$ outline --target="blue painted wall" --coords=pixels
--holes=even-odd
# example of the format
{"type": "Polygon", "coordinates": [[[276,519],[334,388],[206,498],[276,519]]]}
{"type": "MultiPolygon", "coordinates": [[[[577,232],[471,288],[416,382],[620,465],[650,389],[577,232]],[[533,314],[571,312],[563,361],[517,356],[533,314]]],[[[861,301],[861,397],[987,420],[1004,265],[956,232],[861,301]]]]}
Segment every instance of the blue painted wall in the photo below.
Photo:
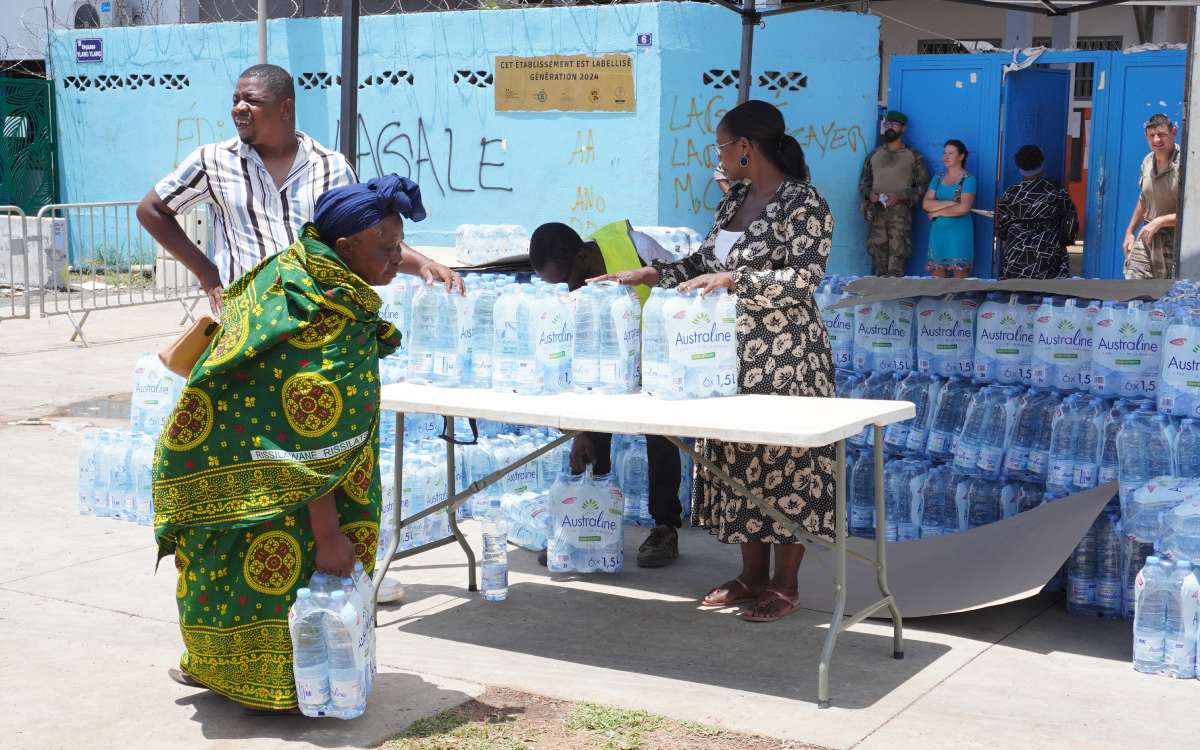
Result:
{"type": "MultiPolygon", "coordinates": [[[[685,3],[648,3],[628,5],[372,16],[361,19],[358,172],[364,180],[382,172],[409,175],[421,182],[430,219],[407,227],[412,244],[453,245],[453,230],[462,223],[517,223],[531,230],[544,221],[567,221],[582,231],[624,218],[638,225],[688,226],[705,233],[719,198],[705,147],[722,113],[736,102],[736,88],[705,72],[737,68],[740,27],[737,16],[717,6],[685,3]],[[620,51],[634,55],[637,113],[495,113],[493,88],[455,79],[456,71],[493,71],[495,55],[577,54],[620,51]],[[653,33],[652,47],[636,48],[637,33],[653,33]]],[[[64,202],[135,201],[197,146],[233,137],[228,104],[237,75],[256,61],[256,29],[251,22],[61,32],[52,37],[50,54],[56,83],[64,202]],[[74,38],[103,37],[105,62],[75,64],[74,38]],[[188,85],[171,87],[163,76],[186,76],[188,85]],[[149,76],[155,85],[130,86],[133,76],[149,76]],[[86,75],[90,85],[80,90],[71,79],[86,75]]],[[[862,273],[868,268],[855,192],[858,172],[873,134],[878,73],[878,18],[812,10],[769,20],[756,34],[753,96],[777,104],[807,153],[815,183],[833,207],[836,225],[831,272],[862,273]],[[802,74],[780,89],[765,71],[802,74]]],[[[340,19],[315,18],[270,21],[268,59],[299,77],[329,74],[330,86],[297,87],[298,128],[328,146],[337,147],[339,98],[340,19]]]]}

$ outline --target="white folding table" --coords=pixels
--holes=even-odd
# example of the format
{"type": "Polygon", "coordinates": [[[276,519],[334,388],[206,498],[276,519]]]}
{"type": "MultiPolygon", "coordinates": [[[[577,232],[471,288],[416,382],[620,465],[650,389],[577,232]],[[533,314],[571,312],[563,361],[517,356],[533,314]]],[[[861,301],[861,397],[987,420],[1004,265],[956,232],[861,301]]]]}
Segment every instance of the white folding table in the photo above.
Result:
{"type": "MultiPolygon", "coordinates": [[[[396,412],[395,488],[402,489],[404,413],[420,413],[555,428],[564,435],[499,471],[477,481],[445,501],[402,519],[400,501],[393,504],[391,539],[381,563],[376,566],[373,577],[377,591],[392,561],[458,541],[468,560],[468,590],[477,591],[474,554],[457,525],[454,511],[473,495],[501,479],[507,473],[585,431],[664,435],[690,456],[809,545],[817,545],[834,550],[835,570],[830,576],[837,588],[836,604],[819,665],[819,707],[829,706],[828,669],[837,634],[887,606],[894,625],[894,658],[903,659],[903,631],[900,613],[888,587],[886,562],[882,427],[915,416],[915,406],[911,402],[748,395],[698,400],[664,401],[648,398],[638,392],[619,395],[562,394],[527,396],[472,389],[446,388],[399,383],[382,387],[382,409],[396,412]],[[719,439],[724,441],[814,448],[836,442],[836,485],[835,540],[816,537],[781,514],[675,436],[719,439]],[[845,485],[845,440],[869,425],[874,425],[876,559],[847,550],[848,512],[845,485]],[[844,619],[847,555],[876,568],[881,599],[844,619]],[[444,509],[448,514],[452,536],[397,553],[401,528],[444,509]]],[[[455,487],[454,450],[447,450],[447,483],[455,487]]],[[[451,426],[442,439],[455,437],[451,426]]]]}

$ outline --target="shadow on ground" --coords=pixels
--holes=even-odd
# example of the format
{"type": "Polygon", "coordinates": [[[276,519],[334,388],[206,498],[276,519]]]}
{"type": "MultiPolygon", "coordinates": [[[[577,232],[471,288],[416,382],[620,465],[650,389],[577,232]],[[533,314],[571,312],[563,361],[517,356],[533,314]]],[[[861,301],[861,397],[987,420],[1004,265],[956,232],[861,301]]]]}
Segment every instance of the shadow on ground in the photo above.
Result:
{"type": "Polygon", "coordinates": [[[412,673],[381,672],[376,679],[366,712],[354,721],[345,721],[337,718],[317,719],[291,715],[271,716],[249,716],[230,700],[211,691],[201,691],[176,701],[179,706],[191,706],[194,710],[191,720],[199,724],[204,737],[209,740],[275,740],[306,743],[318,747],[372,747],[395,734],[416,719],[457,706],[474,697],[459,690],[443,689],[412,673]],[[427,709],[431,704],[440,707],[432,711],[427,709]]]}

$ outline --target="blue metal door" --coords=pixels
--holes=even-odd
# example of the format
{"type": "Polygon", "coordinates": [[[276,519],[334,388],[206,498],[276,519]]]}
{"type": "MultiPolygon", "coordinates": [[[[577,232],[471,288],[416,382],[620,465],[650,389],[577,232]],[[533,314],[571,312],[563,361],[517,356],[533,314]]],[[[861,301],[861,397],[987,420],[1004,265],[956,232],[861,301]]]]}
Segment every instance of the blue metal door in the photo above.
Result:
{"type": "Polygon", "coordinates": [[[1111,87],[1105,120],[1107,136],[1100,154],[1093,144],[1090,172],[1097,175],[1098,207],[1096,224],[1098,228],[1098,252],[1086,251],[1084,267],[1085,277],[1123,278],[1123,239],[1140,194],[1139,179],[1141,162],[1150,151],[1144,135],[1144,123],[1153,114],[1166,113],[1178,127],[1182,118],[1186,53],[1181,50],[1112,55],[1108,82],[1098,81],[1097,85],[1111,87]]]}
{"type": "MultiPolygon", "coordinates": [[[[1005,78],[1003,100],[1003,121],[999,194],[1022,179],[1013,157],[1020,148],[1027,145],[1037,145],[1045,156],[1043,167],[1045,175],[1063,181],[1064,173],[1068,118],[1071,106],[1070,87],[1070,71],[1062,69],[1032,68],[1010,72],[1005,78]]],[[[995,275],[999,270],[999,256],[989,266],[995,275]]]]}
{"type": "MultiPolygon", "coordinates": [[[[908,118],[908,127],[903,139],[925,156],[932,176],[945,172],[941,154],[948,139],[962,140],[970,153],[966,169],[977,177],[978,191],[974,205],[989,209],[995,202],[996,155],[994,146],[999,118],[999,64],[986,55],[948,56],[943,61],[931,56],[890,58],[888,107],[903,112],[908,118]]],[[[930,222],[919,204],[913,209],[913,250],[907,265],[907,274],[926,275],[925,265],[928,254],[930,222]]],[[[993,221],[981,215],[973,215],[976,244],[976,275],[988,276],[993,221]]]]}

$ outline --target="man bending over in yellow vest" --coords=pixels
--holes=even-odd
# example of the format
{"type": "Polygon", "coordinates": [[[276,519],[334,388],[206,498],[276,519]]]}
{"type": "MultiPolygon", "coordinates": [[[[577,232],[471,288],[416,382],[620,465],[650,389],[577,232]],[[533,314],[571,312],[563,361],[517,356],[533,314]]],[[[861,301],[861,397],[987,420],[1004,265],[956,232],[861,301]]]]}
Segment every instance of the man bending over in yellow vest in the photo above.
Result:
{"type": "MultiPolygon", "coordinates": [[[[539,278],[550,284],[566,283],[571,292],[584,285],[586,279],[641,267],[656,259],[671,261],[675,258],[648,235],[633,230],[626,220],[602,227],[587,238],[582,238],[570,226],[559,223],[542,224],[531,236],[529,250],[530,261],[539,278]]],[[[649,470],[649,511],[656,525],[639,549],[637,563],[639,567],[666,567],[678,556],[678,529],[682,524],[682,509],[679,497],[681,464],[679,450],[663,436],[646,435],[649,470]]],[[[589,432],[574,439],[570,455],[572,473],[580,474],[590,462],[596,475],[610,472],[610,434],[589,432]]],[[[644,306],[650,292],[647,286],[637,286],[635,290],[644,306]]],[[[544,551],[539,557],[540,564],[547,564],[544,551]]]]}

